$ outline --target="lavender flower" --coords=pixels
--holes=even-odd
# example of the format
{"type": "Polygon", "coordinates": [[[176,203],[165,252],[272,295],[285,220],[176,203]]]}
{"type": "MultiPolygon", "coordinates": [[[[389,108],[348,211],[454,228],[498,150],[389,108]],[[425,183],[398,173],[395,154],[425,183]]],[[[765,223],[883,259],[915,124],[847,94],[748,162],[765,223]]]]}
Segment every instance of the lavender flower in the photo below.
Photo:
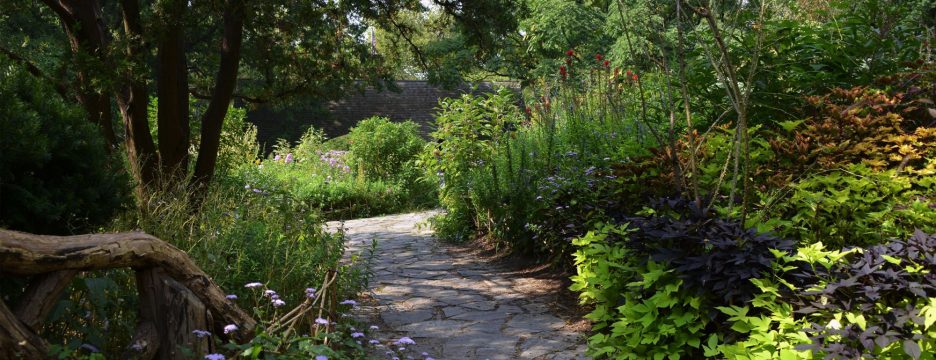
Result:
{"type": "Polygon", "coordinates": [[[353,300],[349,299],[347,300],[345,300],[339,303],[342,305],[349,305],[356,306],[357,304],[357,302],[353,300]]]}
{"type": "Polygon", "coordinates": [[[227,300],[228,299],[230,300],[234,300],[238,299],[238,296],[234,294],[230,294],[225,296],[227,300]]]}
{"type": "Polygon", "coordinates": [[[227,334],[234,332],[238,330],[238,328],[237,326],[233,324],[229,324],[229,325],[224,326],[224,333],[227,334]]]}
{"type": "Polygon", "coordinates": [[[415,341],[408,337],[401,337],[400,339],[395,342],[394,343],[394,344],[399,345],[414,345],[416,344],[415,341]]]}
{"type": "Polygon", "coordinates": [[[310,298],[314,298],[315,297],[316,289],[314,288],[309,288],[305,289],[306,296],[310,298]]]}
{"type": "Polygon", "coordinates": [[[372,325],[368,328],[371,330],[379,330],[379,327],[376,325],[372,325]]]}
{"type": "Polygon", "coordinates": [[[379,344],[379,341],[375,339],[373,339],[368,342],[371,344],[379,344]]]}
{"type": "Polygon", "coordinates": [[[263,284],[258,282],[253,282],[245,285],[245,288],[255,288],[263,286],[263,284]]]}
{"type": "Polygon", "coordinates": [[[294,160],[292,153],[288,153],[285,158],[284,162],[288,164],[289,163],[293,162],[293,158],[294,160]]]}
{"type": "Polygon", "coordinates": [[[208,336],[212,335],[211,334],[209,331],[201,330],[193,330],[195,331],[191,332],[199,338],[202,338],[208,336]]]}
{"type": "Polygon", "coordinates": [[[264,296],[269,296],[271,297],[278,294],[274,291],[269,289],[264,291],[264,296]]]}
{"type": "Polygon", "coordinates": [[[326,319],[318,318],[316,318],[315,321],[316,324],[323,325],[328,325],[329,323],[326,319]]]}
{"type": "Polygon", "coordinates": [[[278,153],[276,156],[275,154],[274,161],[280,161],[281,159],[281,157],[278,153]]]}
{"type": "Polygon", "coordinates": [[[280,307],[286,304],[285,303],[283,300],[279,299],[275,299],[272,301],[272,305],[275,307],[280,307]]]}
{"type": "Polygon", "coordinates": [[[327,356],[323,355],[317,355],[315,358],[315,360],[327,360],[328,358],[327,356]]]}
{"type": "Polygon", "coordinates": [[[209,354],[204,356],[204,359],[207,360],[224,360],[226,359],[224,355],[215,353],[213,354],[209,354]]]}

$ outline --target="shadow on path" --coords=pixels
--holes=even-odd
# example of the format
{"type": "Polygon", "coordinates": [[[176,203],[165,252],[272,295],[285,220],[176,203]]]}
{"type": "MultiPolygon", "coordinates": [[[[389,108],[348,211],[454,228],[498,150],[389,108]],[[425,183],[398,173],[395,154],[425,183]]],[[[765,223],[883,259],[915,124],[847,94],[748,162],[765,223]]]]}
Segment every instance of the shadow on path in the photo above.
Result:
{"type": "MultiPolygon", "coordinates": [[[[380,325],[379,338],[395,340],[405,336],[416,341],[406,352],[421,360],[422,351],[437,359],[584,359],[584,334],[575,331],[560,314],[553,313],[550,306],[561,286],[557,280],[546,280],[506,274],[496,266],[488,264],[463,251],[449,251],[448,245],[437,242],[424,222],[437,212],[422,212],[348,221],[343,223],[348,239],[348,254],[354,254],[370,247],[372,239],[377,239],[378,244],[373,265],[374,276],[371,282],[371,300],[359,306],[355,313],[360,319],[380,325]]],[[[333,221],[328,227],[334,231],[341,224],[333,221]]]]}

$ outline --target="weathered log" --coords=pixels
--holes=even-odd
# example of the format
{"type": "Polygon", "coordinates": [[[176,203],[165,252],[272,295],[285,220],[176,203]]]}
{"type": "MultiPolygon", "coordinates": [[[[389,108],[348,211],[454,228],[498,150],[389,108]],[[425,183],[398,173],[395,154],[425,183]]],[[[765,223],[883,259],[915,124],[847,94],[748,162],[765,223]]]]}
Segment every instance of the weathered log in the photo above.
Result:
{"type": "Polygon", "coordinates": [[[48,354],[48,345],[43,339],[39,337],[16,317],[4,303],[0,300],[0,359],[45,359],[50,357],[48,354]]]}
{"type": "Polygon", "coordinates": [[[34,331],[38,331],[41,325],[59,300],[61,294],[78,272],[75,270],[64,270],[40,275],[30,283],[25,292],[14,309],[14,313],[21,322],[34,331]]]}
{"type": "Polygon", "coordinates": [[[216,331],[226,324],[236,324],[239,330],[225,336],[241,343],[251,339],[257,322],[226,298],[224,293],[185,253],[168,243],[145,233],[90,234],[71,236],[44,236],[6,230],[0,230],[0,273],[9,273],[19,275],[33,275],[65,270],[97,270],[128,267],[137,269],[162,268],[168,276],[182,284],[198,297],[211,312],[216,321],[212,326],[216,331]]]}
{"type": "Polygon", "coordinates": [[[125,350],[122,358],[128,360],[149,360],[155,358],[160,348],[161,344],[157,328],[155,324],[149,320],[145,322],[139,322],[135,333],[129,344],[125,350]]]}
{"type": "Polygon", "coordinates": [[[208,338],[200,338],[194,332],[198,330],[202,331],[209,330],[208,312],[205,306],[193,293],[176,281],[167,276],[163,270],[158,268],[138,271],[136,275],[140,298],[140,312],[139,316],[141,324],[148,323],[155,324],[160,344],[156,358],[163,360],[188,359],[179,349],[184,348],[196,354],[206,354],[210,351],[208,338]]]}

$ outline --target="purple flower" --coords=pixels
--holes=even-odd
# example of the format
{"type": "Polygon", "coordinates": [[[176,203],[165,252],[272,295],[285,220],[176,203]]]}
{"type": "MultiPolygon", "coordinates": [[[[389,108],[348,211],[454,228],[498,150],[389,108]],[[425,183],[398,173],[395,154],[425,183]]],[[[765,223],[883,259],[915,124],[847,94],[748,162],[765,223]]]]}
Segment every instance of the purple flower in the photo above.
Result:
{"type": "Polygon", "coordinates": [[[208,336],[212,335],[211,334],[209,331],[201,330],[193,330],[195,331],[191,332],[199,338],[202,338],[208,336]]]}
{"type": "Polygon", "coordinates": [[[277,161],[281,160],[281,156],[277,154],[276,156],[275,154],[274,161],[277,161]]]}
{"type": "Polygon", "coordinates": [[[285,158],[284,162],[288,164],[289,162],[290,164],[293,160],[294,159],[292,154],[290,153],[288,153],[285,158]]]}
{"type": "Polygon", "coordinates": [[[351,333],[351,335],[352,338],[357,338],[365,336],[364,335],[364,334],[360,332],[355,332],[351,333]]]}
{"type": "Polygon", "coordinates": [[[323,355],[317,355],[315,358],[315,360],[327,360],[328,358],[327,356],[323,355]]]}
{"type": "Polygon", "coordinates": [[[356,306],[357,304],[357,302],[353,300],[349,299],[347,300],[345,300],[339,303],[342,305],[349,305],[356,306]]]}
{"type": "Polygon", "coordinates": [[[275,291],[271,290],[265,290],[264,292],[264,296],[273,296],[277,294],[275,291]]]}
{"type": "Polygon", "coordinates": [[[229,325],[224,326],[224,333],[227,334],[238,330],[238,328],[237,326],[233,324],[229,324],[229,325]]]}
{"type": "Polygon", "coordinates": [[[316,324],[323,325],[327,325],[330,323],[326,320],[321,318],[316,318],[315,321],[316,324]]]}
{"type": "Polygon", "coordinates": [[[233,300],[239,299],[238,298],[238,296],[234,294],[228,294],[230,295],[226,295],[226,299],[233,300]]]}
{"type": "Polygon", "coordinates": [[[263,284],[259,282],[253,282],[245,285],[245,288],[255,288],[263,286],[263,284]]]}
{"type": "Polygon", "coordinates": [[[252,191],[255,193],[261,193],[262,191],[261,189],[255,188],[252,191]]]}
{"type": "Polygon", "coordinates": [[[426,352],[422,352],[421,355],[424,356],[424,357],[430,355],[426,352]]]}
{"type": "Polygon", "coordinates": [[[371,344],[378,344],[379,342],[378,340],[374,339],[373,339],[368,342],[371,344]]]}
{"type": "Polygon", "coordinates": [[[314,298],[315,297],[316,289],[314,288],[309,288],[305,289],[306,296],[310,298],[314,298]]]}
{"type": "Polygon", "coordinates": [[[416,343],[411,338],[407,337],[401,337],[400,339],[395,342],[394,343],[394,344],[401,345],[415,345],[416,343]]]}
{"type": "Polygon", "coordinates": [[[275,299],[272,301],[272,305],[275,307],[280,307],[285,305],[285,303],[283,300],[279,299],[275,299]]]}
{"type": "Polygon", "coordinates": [[[224,360],[226,359],[224,355],[215,353],[213,354],[209,354],[204,356],[204,359],[209,360],[224,360]]]}

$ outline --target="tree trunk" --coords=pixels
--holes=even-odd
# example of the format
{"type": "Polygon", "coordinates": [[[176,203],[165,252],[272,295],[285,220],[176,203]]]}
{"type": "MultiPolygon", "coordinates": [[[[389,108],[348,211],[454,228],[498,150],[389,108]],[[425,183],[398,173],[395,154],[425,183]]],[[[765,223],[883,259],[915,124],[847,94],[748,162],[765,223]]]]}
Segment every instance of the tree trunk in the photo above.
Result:
{"type": "MultiPolygon", "coordinates": [[[[117,94],[117,99],[125,127],[128,156],[133,174],[138,183],[137,190],[138,197],[143,197],[145,188],[154,183],[157,178],[159,160],[149,127],[147,115],[148,94],[145,82],[141,77],[128,71],[123,77],[121,89],[117,94]]],[[[143,55],[143,30],[141,25],[139,4],[137,0],[120,0],[124,31],[130,39],[126,51],[132,61],[142,66],[144,62],[143,55]]]]}
{"type": "Polygon", "coordinates": [[[224,30],[221,47],[221,58],[211,101],[202,119],[200,145],[193,180],[193,188],[203,188],[211,179],[215,170],[223,121],[227,113],[236,86],[242,39],[245,5],[243,0],[226,0],[224,12],[224,30]]]}
{"type": "MultiPolygon", "coordinates": [[[[195,295],[213,315],[214,320],[211,327],[215,336],[229,338],[242,342],[251,339],[257,323],[244,311],[225,298],[225,294],[185,253],[164,241],[143,233],[94,234],[71,236],[42,236],[0,229],[0,267],[7,273],[18,275],[32,275],[67,270],[87,271],[127,267],[144,270],[151,268],[162,268],[166,275],[181,284],[195,295]],[[229,324],[237,325],[239,330],[228,335],[223,335],[223,327],[229,324]]],[[[0,331],[21,333],[18,327],[26,328],[17,319],[16,324],[0,323],[0,331]]],[[[153,317],[159,321],[166,321],[165,312],[160,311],[153,317]]],[[[198,321],[183,326],[200,326],[198,321]]]]}
{"type": "Polygon", "coordinates": [[[166,18],[162,25],[162,35],[158,47],[157,93],[159,98],[158,107],[158,140],[162,174],[169,181],[179,181],[185,178],[188,162],[188,151],[190,140],[188,84],[183,25],[183,16],[186,9],[186,1],[173,0],[162,6],[166,18]]]}
{"type": "Polygon", "coordinates": [[[112,149],[116,143],[116,136],[113,128],[110,98],[102,88],[96,88],[93,84],[93,77],[88,73],[94,70],[107,68],[106,47],[108,41],[99,0],[43,0],[59,17],[67,35],[74,59],[81,59],[86,55],[93,59],[91,63],[78,60],[77,72],[76,76],[79,101],[87,113],[90,121],[98,125],[108,145],[108,149],[112,149]]]}

